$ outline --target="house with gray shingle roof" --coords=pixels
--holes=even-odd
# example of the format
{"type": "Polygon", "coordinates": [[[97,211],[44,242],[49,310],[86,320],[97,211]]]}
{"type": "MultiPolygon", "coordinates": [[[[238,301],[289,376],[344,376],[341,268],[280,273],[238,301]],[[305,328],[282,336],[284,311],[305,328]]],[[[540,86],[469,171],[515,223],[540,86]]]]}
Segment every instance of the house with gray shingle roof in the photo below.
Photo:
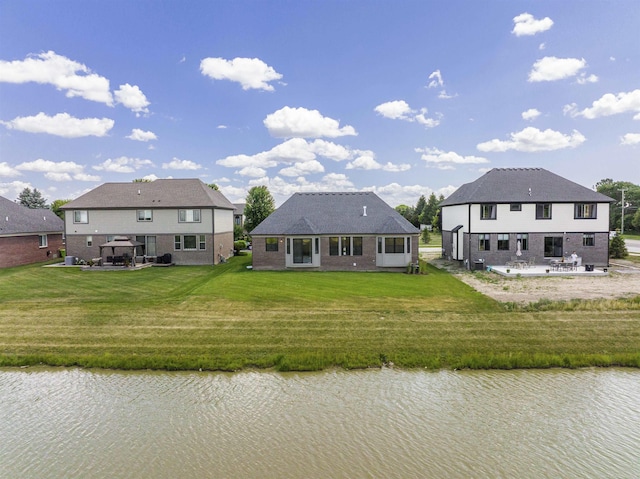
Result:
{"type": "Polygon", "coordinates": [[[406,271],[408,263],[417,263],[419,230],[372,192],[336,192],[332,193],[297,193],[292,196],[254,229],[250,232],[252,239],[253,269],[260,270],[305,269],[343,271],[406,271]]]}
{"type": "Polygon", "coordinates": [[[64,240],[63,236],[64,224],[62,220],[49,209],[30,209],[18,203],[13,202],[0,196],[0,267],[10,267],[43,261],[57,257],[59,249],[64,247],[64,240]]]}
{"type": "Polygon", "coordinates": [[[607,265],[609,249],[609,206],[614,200],[604,195],[559,176],[543,168],[496,168],[489,171],[475,181],[463,185],[441,203],[443,256],[450,259],[462,261],[469,269],[493,265],[502,265],[516,257],[542,264],[571,255],[574,250],[581,259],[582,264],[607,265]]]}
{"type": "Polygon", "coordinates": [[[233,227],[234,205],[220,192],[209,187],[199,179],[160,179],[150,182],[106,183],[64,205],[67,254],[85,260],[100,257],[100,245],[108,243],[118,236],[125,236],[142,244],[137,247],[136,255],[150,261],[170,255],[172,263],[186,265],[214,265],[233,254],[233,227]]]}

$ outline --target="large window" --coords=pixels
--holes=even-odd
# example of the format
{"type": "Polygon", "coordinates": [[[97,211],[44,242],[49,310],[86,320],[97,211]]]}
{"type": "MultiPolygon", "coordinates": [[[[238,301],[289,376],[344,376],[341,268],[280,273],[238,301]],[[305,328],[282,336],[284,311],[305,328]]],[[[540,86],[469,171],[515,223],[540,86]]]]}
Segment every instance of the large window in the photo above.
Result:
{"type": "Polygon", "coordinates": [[[509,234],[498,234],[497,237],[497,249],[500,250],[509,250],[509,234]]]}
{"type": "Polygon", "coordinates": [[[330,256],[337,256],[340,254],[339,243],[339,237],[330,237],[329,240],[329,252],[330,256]]]}
{"type": "Polygon", "coordinates": [[[385,253],[405,253],[405,237],[387,237],[383,240],[385,240],[385,253]]]}
{"type": "Polygon", "coordinates": [[[157,256],[156,243],[156,236],[136,236],[136,241],[143,244],[136,247],[136,255],[157,256]]]}
{"type": "Polygon", "coordinates": [[[265,250],[268,251],[277,252],[278,250],[278,238],[276,237],[267,237],[265,240],[265,250]]]}
{"type": "Polygon", "coordinates": [[[574,219],[593,219],[597,218],[597,211],[595,203],[576,203],[574,209],[574,219]]]}
{"type": "Polygon", "coordinates": [[[198,209],[180,209],[179,212],[179,222],[188,222],[186,223],[196,222],[196,223],[201,221],[200,210],[198,209]]]}
{"type": "Polygon", "coordinates": [[[479,234],[478,237],[478,250],[481,251],[490,251],[490,234],[479,234]]]}
{"type": "Polygon", "coordinates": [[[293,264],[305,264],[312,263],[312,240],[309,238],[293,238],[293,264]]]}
{"type": "Polygon", "coordinates": [[[329,256],[358,256],[362,255],[362,237],[329,237],[329,256]]]}
{"type": "Polygon", "coordinates": [[[88,211],[86,210],[74,210],[73,215],[74,221],[72,222],[77,223],[88,223],[88,211]]]}
{"type": "Polygon", "coordinates": [[[524,233],[518,233],[516,236],[517,241],[521,242],[520,243],[520,247],[521,251],[527,251],[529,248],[528,243],[529,237],[528,239],[528,234],[524,233]]]}
{"type": "Polygon", "coordinates": [[[151,222],[152,220],[152,210],[137,210],[137,221],[142,222],[151,222]]]}
{"type": "Polygon", "coordinates": [[[496,215],[497,205],[495,204],[481,204],[481,219],[484,220],[494,220],[496,219],[496,215]]]}
{"type": "Polygon", "coordinates": [[[48,246],[48,239],[46,234],[40,234],[39,237],[39,246],[40,248],[44,248],[48,246]]]}
{"type": "Polygon", "coordinates": [[[552,217],[552,207],[551,203],[539,203],[537,204],[536,205],[536,219],[551,219],[552,217]]]}
{"type": "Polygon", "coordinates": [[[353,253],[351,253],[355,256],[361,256],[363,253],[363,237],[354,237],[352,238],[353,246],[353,253]]]}
{"type": "Polygon", "coordinates": [[[587,233],[583,234],[583,246],[595,246],[595,234],[591,233],[587,233]]]}
{"type": "Polygon", "coordinates": [[[563,257],[563,236],[557,236],[555,237],[544,237],[544,257],[563,257]]]}
{"type": "Polygon", "coordinates": [[[180,245],[183,251],[195,251],[199,250],[202,251],[206,250],[206,235],[185,235],[181,236],[176,234],[174,244],[174,250],[181,250],[180,245]]]}

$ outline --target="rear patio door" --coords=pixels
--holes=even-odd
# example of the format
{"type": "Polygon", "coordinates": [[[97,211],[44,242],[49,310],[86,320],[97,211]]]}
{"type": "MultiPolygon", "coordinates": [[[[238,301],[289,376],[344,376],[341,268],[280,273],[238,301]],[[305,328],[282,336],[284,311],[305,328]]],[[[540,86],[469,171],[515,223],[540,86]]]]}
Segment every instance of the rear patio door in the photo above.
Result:
{"type": "Polygon", "coordinates": [[[544,238],[544,257],[563,257],[563,236],[548,236],[544,238]]]}

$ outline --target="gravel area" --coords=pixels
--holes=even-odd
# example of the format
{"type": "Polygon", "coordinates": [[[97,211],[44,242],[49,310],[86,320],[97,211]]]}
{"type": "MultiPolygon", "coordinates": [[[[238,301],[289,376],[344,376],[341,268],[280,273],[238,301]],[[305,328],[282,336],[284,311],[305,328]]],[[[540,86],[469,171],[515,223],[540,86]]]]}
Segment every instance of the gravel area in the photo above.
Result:
{"type": "Polygon", "coordinates": [[[440,259],[429,259],[429,263],[439,268],[448,270],[458,278],[478,291],[501,302],[512,302],[526,304],[544,299],[556,301],[561,300],[584,299],[608,299],[626,297],[633,297],[640,294],[640,265],[628,261],[614,260],[607,276],[588,277],[582,276],[509,278],[490,272],[483,272],[473,273],[460,268],[456,263],[440,259]]]}

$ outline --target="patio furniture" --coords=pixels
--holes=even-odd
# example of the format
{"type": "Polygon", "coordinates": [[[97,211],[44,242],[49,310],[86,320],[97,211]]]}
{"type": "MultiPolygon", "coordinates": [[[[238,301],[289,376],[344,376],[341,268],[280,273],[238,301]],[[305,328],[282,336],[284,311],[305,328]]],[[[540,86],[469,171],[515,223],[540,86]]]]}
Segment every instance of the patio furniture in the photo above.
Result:
{"type": "Polygon", "coordinates": [[[533,257],[529,259],[526,267],[529,268],[535,266],[535,257],[533,257]]]}

